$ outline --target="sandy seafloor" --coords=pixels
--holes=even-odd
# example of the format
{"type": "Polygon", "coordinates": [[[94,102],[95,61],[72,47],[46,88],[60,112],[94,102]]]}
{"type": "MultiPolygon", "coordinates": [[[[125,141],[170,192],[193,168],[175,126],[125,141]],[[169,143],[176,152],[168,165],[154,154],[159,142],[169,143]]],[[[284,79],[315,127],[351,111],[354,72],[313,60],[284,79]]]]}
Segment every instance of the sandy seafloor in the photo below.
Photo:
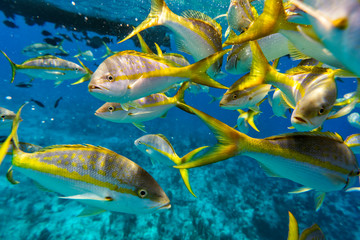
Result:
{"type": "MultiPolygon", "coordinates": [[[[14,177],[22,183],[13,186],[5,179],[5,174],[10,164],[11,158],[7,157],[0,170],[0,239],[50,239],[209,239],[264,239],[273,240],[286,239],[288,230],[288,211],[292,212],[298,221],[300,231],[316,222],[323,231],[327,239],[355,240],[360,238],[360,231],[358,221],[360,214],[360,193],[333,192],[328,194],[320,211],[314,212],[314,191],[291,196],[288,192],[300,186],[288,180],[267,177],[254,159],[238,157],[204,167],[190,170],[190,180],[194,191],[198,198],[194,198],[186,189],[177,170],[159,165],[155,166],[133,145],[133,141],[144,134],[130,124],[119,124],[108,122],[94,116],[94,111],[104,103],[87,93],[87,83],[70,87],[70,80],[55,88],[53,82],[35,79],[32,88],[18,88],[10,83],[11,72],[9,64],[4,57],[0,55],[0,106],[16,111],[21,104],[33,98],[45,104],[44,109],[31,102],[24,108],[19,133],[19,140],[44,146],[59,144],[86,143],[106,147],[136,162],[150,173],[163,188],[171,200],[172,209],[148,215],[133,215],[109,212],[91,217],[77,217],[84,207],[75,201],[59,199],[57,194],[38,190],[32,181],[14,171],[14,177]],[[54,108],[54,102],[60,97],[64,97],[58,107],[54,108]]],[[[209,129],[197,118],[175,108],[170,110],[166,118],[158,119],[145,123],[148,133],[162,133],[170,140],[180,157],[191,150],[204,145],[213,145],[216,141],[209,129]]],[[[28,58],[20,53],[24,47],[30,44],[42,41],[41,31],[45,29],[55,34],[58,32],[71,34],[64,29],[54,29],[54,25],[48,23],[41,27],[25,25],[22,17],[16,16],[15,23],[21,28],[11,29],[0,23],[0,49],[6,52],[15,63],[20,63],[28,58]]],[[[273,117],[269,106],[266,101],[262,106],[262,113],[257,122],[260,133],[250,130],[249,135],[253,137],[265,137],[291,131],[286,128],[290,126],[290,119],[273,117]]],[[[209,104],[210,98],[205,92],[197,95],[186,94],[186,102],[232,126],[236,124],[238,114],[234,111],[219,109],[218,102],[209,104]]],[[[345,118],[327,121],[324,126],[324,130],[337,131],[343,138],[359,130],[350,126],[345,118]]],[[[72,55],[77,54],[77,46],[84,50],[91,49],[82,42],[72,42],[64,41],[64,48],[72,55]]],[[[344,83],[339,82],[339,96],[347,92],[353,91],[355,86],[352,80],[345,80],[344,83]]],[[[110,48],[114,50],[136,49],[131,40],[121,44],[109,44],[110,48]]],[[[284,70],[296,64],[285,57],[281,62],[280,68],[284,70]]],[[[239,76],[229,76],[221,82],[229,87],[239,76]]],[[[15,76],[15,83],[29,81],[28,77],[20,73],[15,76]]],[[[104,54],[104,47],[96,51],[92,50],[97,58],[104,54]]],[[[95,70],[97,66],[92,62],[84,62],[90,69],[95,70]]],[[[211,94],[218,96],[225,92],[218,90],[211,90],[211,94]]],[[[0,21],[7,20],[1,13],[0,21]]],[[[70,56],[65,59],[77,61],[70,56]]],[[[0,135],[7,135],[6,131],[0,135]]]]}

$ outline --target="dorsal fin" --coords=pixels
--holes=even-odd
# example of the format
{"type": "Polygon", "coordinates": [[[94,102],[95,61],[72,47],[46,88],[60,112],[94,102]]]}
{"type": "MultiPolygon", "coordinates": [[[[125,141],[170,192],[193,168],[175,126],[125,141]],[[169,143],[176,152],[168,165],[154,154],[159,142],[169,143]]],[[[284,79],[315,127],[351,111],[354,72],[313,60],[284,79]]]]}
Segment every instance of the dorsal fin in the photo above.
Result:
{"type": "Polygon", "coordinates": [[[207,15],[201,12],[193,10],[187,10],[181,13],[182,16],[189,19],[197,19],[205,22],[209,24],[215,28],[217,32],[221,33],[222,32],[222,28],[221,28],[220,24],[219,24],[213,19],[207,15]]]}
{"type": "Polygon", "coordinates": [[[95,150],[104,150],[108,151],[113,152],[113,151],[104,147],[91,145],[92,144],[70,144],[68,145],[53,145],[49,146],[39,149],[36,153],[46,152],[46,151],[58,148],[92,148],[95,150]]]}
{"type": "Polygon", "coordinates": [[[343,143],[343,139],[342,138],[339,134],[330,132],[295,132],[293,133],[287,133],[269,137],[265,138],[267,140],[276,140],[282,138],[288,137],[305,136],[316,136],[323,137],[327,138],[332,139],[341,143],[343,143]]]}

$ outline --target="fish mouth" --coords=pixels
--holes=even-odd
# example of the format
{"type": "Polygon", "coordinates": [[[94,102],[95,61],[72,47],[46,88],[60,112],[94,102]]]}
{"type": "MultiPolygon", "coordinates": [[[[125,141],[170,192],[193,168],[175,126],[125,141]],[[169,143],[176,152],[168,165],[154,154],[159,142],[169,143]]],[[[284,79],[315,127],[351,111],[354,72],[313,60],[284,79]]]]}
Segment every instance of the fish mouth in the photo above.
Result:
{"type": "Polygon", "coordinates": [[[95,85],[89,85],[88,88],[89,92],[95,92],[93,91],[97,92],[95,91],[109,90],[109,89],[95,85]]]}
{"type": "Polygon", "coordinates": [[[171,207],[171,205],[169,201],[168,203],[167,203],[163,205],[158,208],[160,210],[166,209],[170,209],[171,207]]]}
{"type": "Polygon", "coordinates": [[[294,117],[295,122],[298,124],[307,124],[308,122],[304,119],[300,117],[294,117]]]}

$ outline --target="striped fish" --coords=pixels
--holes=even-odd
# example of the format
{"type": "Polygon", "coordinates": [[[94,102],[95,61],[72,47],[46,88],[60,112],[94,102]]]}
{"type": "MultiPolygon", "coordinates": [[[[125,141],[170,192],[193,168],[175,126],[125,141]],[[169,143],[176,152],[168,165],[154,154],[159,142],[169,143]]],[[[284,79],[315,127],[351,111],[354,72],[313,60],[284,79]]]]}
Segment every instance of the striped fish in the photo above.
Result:
{"type": "MultiPolygon", "coordinates": [[[[141,137],[137,139],[134,143],[137,148],[145,154],[150,157],[153,164],[157,162],[170,167],[174,165],[174,164],[178,165],[190,161],[198,153],[208,146],[200,147],[192,151],[181,158],[177,155],[173,147],[169,141],[164,135],[160,134],[149,134],[141,137]]],[[[179,169],[182,178],[187,188],[192,195],[196,197],[190,185],[188,173],[188,169],[179,169]]]]}
{"type": "Polygon", "coordinates": [[[58,193],[64,197],[61,198],[77,200],[90,207],[83,211],[82,216],[96,214],[107,210],[111,211],[135,214],[150,213],[171,207],[168,197],[153,177],[137,164],[130,160],[106,148],[89,145],[56,145],[43,148],[36,152],[32,153],[26,153],[20,150],[16,133],[18,126],[21,108],[14,121],[13,130],[0,149],[0,163],[6,154],[11,138],[14,142],[12,167],[38,183],[44,188],[58,193]]]}
{"type": "Polygon", "coordinates": [[[318,38],[343,65],[358,76],[360,76],[360,70],[359,66],[360,58],[360,52],[359,48],[360,42],[360,2],[357,0],[346,0],[339,5],[337,0],[307,0],[303,2],[297,0],[291,2],[305,12],[318,38]]]}
{"type": "MultiPolygon", "coordinates": [[[[346,189],[354,184],[359,175],[359,168],[358,163],[351,149],[346,145],[338,134],[314,132],[308,133],[301,133],[301,132],[285,134],[261,139],[252,138],[235,130],[218,120],[194,108],[187,106],[189,110],[198,116],[212,131],[218,140],[218,144],[210,148],[206,153],[199,157],[195,157],[192,161],[173,167],[183,169],[198,167],[228,159],[237,155],[241,155],[250,157],[256,160],[261,166],[268,176],[285,178],[303,185],[308,190],[313,189],[320,193],[316,195],[316,209],[319,209],[324,199],[326,192],[337,191],[346,189]]],[[[304,192],[304,190],[296,192],[304,192]]]]}
{"type": "Polygon", "coordinates": [[[250,73],[237,87],[238,91],[263,84],[271,84],[281,90],[284,94],[286,103],[294,109],[291,118],[292,125],[299,131],[309,131],[320,127],[325,120],[329,118],[334,118],[342,116],[348,113],[355,105],[353,104],[348,106],[330,117],[328,117],[336,101],[337,93],[337,88],[335,80],[335,76],[352,77],[352,73],[339,69],[334,70],[329,68],[324,68],[316,66],[300,66],[289,70],[284,74],[280,73],[275,69],[269,65],[258,44],[253,40],[250,44],[253,54],[253,61],[250,73]]]}
{"type": "Polygon", "coordinates": [[[2,51],[0,52],[6,57],[10,64],[12,69],[12,75],[11,82],[13,82],[15,77],[16,72],[24,73],[25,74],[32,78],[39,78],[49,80],[55,80],[55,85],[59,85],[65,80],[80,78],[76,83],[80,83],[89,80],[91,76],[92,71],[85,66],[79,59],[79,61],[82,67],[77,64],[51,55],[41,56],[34,58],[29,59],[19,65],[12,62],[10,58],[2,51]]]}
{"type": "Polygon", "coordinates": [[[88,87],[91,94],[95,97],[105,101],[124,103],[148,96],[155,93],[161,92],[174,84],[188,80],[201,84],[217,88],[228,89],[208,76],[205,71],[215,62],[225,54],[229,50],[224,50],[208,57],[200,61],[188,66],[182,67],[172,61],[167,60],[154,54],[144,53],[128,50],[113,55],[102,62],[92,76],[88,87]]]}
{"type": "Polygon", "coordinates": [[[246,31],[237,36],[230,36],[223,45],[224,46],[239,44],[245,43],[245,42],[257,40],[275,33],[280,33],[286,37],[295,47],[299,51],[304,55],[317,59],[319,61],[337,68],[344,68],[344,66],[321,42],[319,38],[311,34],[313,30],[311,25],[304,25],[293,23],[286,20],[288,16],[285,12],[282,0],[266,0],[264,6],[264,11],[259,17],[255,19],[246,31]]]}
{"type": "Polygon", "coordinates": [[[173,97],[169,98],[165,94],[161,93],[153,94],[149,96],[132,101],[134,102],[129,103],[130,107],[126,107],[124,110],[124,104],[109,102],[106,103],[98,109],[96,110],[95,114],[96,116],[109,121],[120,123],[131,123],[141,130],[145,132],[145,128],[142,122],[148,121],[160,117],[165,116],[170,109],[178,105],[179,102],[184,102],[184,93],[188,86],[190,82],[185,82],[180,88],[177,94],[173,97]]]}
{"type": "MultiPolygon", "coordinates": [[[[124,39],[121,42],[131,38],[131,37],[144,30],[153,26],[163,25],[169,28],[174,33],[176,44],[178,50],[192,55],[195,61],[198,61],[222,50],[222,38],[221,27],[217,22],[201,12],[190,10],[184,12],[183,16],[179,16],[172,12],[167,6],[164,0],[151,0],[151,10],[147,18],[124,39]]],[[[222,62],[220,58],[215,61],[213,66],[208,70],[208,74],[212,77],[216,77],[220,73],[222,62]]]]}

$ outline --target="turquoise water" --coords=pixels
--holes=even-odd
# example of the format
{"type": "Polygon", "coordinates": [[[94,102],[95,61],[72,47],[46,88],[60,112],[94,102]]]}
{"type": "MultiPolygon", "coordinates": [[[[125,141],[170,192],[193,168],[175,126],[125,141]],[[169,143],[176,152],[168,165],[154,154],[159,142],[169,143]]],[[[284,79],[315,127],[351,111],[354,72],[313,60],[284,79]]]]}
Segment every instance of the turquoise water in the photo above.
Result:
{"type": "MultiPolygon", "coordinates": [[[[130,124],[117,124],[97,118],[93,113],[104,103],[89,94],[87,90],[87,83],[73,86],[67,81],[55,88],[52,81],[34,79],[32,88],[18,88],[15,84],[28,81],[29,77],[20,73],[16,75],[14,84],[11,84],[11,69],[6,59],[0,55],[0,106],[15,111],[26,101],[33,99],[40,101],[45,105],[44,109],[32,102],[25,107],[22,114],[23,121],[18,131],[20,140],[43,146],[58,144],[68,144],[85,143],[106,147],[136,162],[153,176],[169,196],[173,208],[169,210],[147,215],[133,215],[109,212],[90,217],[77,217],[84,207],[76,201],[60,199],[56,193],[40,191],[29,179],[16,172],[13,176],[21,183],[13,186],[6,180],[5,175],[11,161],[10,156],[6,158],[0,169],[0,204],[0,239],[255,239],[286,239],[288,230],[288,211],[292,212],[298,221],[300,231],[316,223],[320,226],[327,239],[337,239],[348,240],[359,239],[360,230],[357,221],[360,211],[359,193],[332,192],[327,194],[321,210],[315,213],[314,192],[293,195],[287,193],[300,186],[288,180],[268,177],[254,160],[246,157],[236,157],[226,161],[190,170],[190,181],[194,191],[198,198],[194,198],[186,189],[177,170],[159,165],[153,166],[149,158],[143,155],[132,142],[145,134],[130,124]],[[59,97],[63,98],[55,109],[54,103],[59,97]]],[[[180,157],[199,146],[213,145],[217,142],[209,129],[196,117],[175,108],[170,110],[165,118],[156,119],[145,123],[147,133],[161,133],[169,139],[180,157]]],[[[55,37],[59,32],[71,36],[71,32],[63,28],[55,28],[54,23],[46,23],[42,26],[27,26],[22,16],[17,15],[13,22],[20,28],[9,28],[0,23],[0,47],[16,63],[21,63],[28,58],[20,53],[25,46],[43,41],[44,37],[41,32],[46,29],[55,37]]],[[[188,104],[205,112],[231,126],[236,126],[237,112],[220,109],[217,102],[209,103],[211,99],[207,93],[192,94],[186,93],[185,100],[188,104]]],[[[249,136],[262,138],[290,131],[290,119],[273,117],[269,104],[265,102],[262,106],[262,113],[256,122],[261,133],[250,130],[249,136]]],[[[344,138],[358,131],[343,118],[325,121],[324,130],[336,131],[344,138]]],[[[63,48],[71,54],[64,59],[77,62],[73,55],[77,54],[78,47],[84,51],[89,49],[93,51],[96,58],[100,58],[105,52],[104,48],[93,49],[86,45],[84,41],[71,42],[64,40],[63,48]]],[[[140,51],[131,40],[118,44],[115,36],[107,36],[114,41],[108,44],[112,50],[121,51],[131,49],[140,51]]],[[[338,81],[339,95],[355,90],[354,80],[345,79],[343,83],[338,81]]],[[[211,2],[219,8],[214,12],[207,8],[201,9],[195,4],[193,9],[205,11],[212,17],[218,15],[221,9],[227,9],[227,3],[215,3],[211,2]]],[[[285,70],[297,64],[285,56],[281,61],[279,68],[285,70]]],[[[240,77],[230,75],[221,81],[228,86],[240,77]]],[[[92,62],[83,62],[94,72],[102,59],[92,62]]],[[[221,96],[225,91],[212,89],[210,93],[215,96],[221,96]]],[[[174,42],[171,41],[172,48],[162,47],[168,52],[176,52],[174,42]]],[[[173,12],[179,12],[175,4],[171,5],[173,12]]],[[[146,16],[128,16],[132,18],[139,17],[139,22],[146,16]]],[[[7,19],[1,13],[0,22],[7,19]]],[[[88,32],[89,36],[98,36],[94,33],[88,32]]],[[[0,135],[7,135],[8,131],[3,131],[0,135]]]]}

